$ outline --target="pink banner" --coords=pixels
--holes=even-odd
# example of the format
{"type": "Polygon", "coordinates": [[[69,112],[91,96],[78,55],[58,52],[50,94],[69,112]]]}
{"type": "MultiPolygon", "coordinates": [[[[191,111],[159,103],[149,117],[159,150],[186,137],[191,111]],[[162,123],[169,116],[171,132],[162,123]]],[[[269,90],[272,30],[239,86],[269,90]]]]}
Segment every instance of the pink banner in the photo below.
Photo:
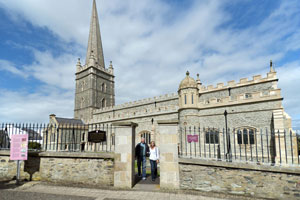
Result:
{"type": "Polygon", "coordinates": [[[188,144],[189,143],[194,142],[198,142],[198,135],[187,135],[188,144]]]}
{"type": "Polygon", "coordinates": [[[10,154],[10,160],[27,160],[28,141],[28,134],[24,134],[20,135],[11,135],[11,139],[10,154]]]}

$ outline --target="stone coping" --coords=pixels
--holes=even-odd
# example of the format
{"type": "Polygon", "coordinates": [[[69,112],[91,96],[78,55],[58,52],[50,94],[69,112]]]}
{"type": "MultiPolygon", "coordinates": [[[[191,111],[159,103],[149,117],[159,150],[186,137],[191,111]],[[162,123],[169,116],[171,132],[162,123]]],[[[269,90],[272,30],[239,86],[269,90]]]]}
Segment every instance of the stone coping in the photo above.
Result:
{"type": "MultiPolygon", "coordinates": [[[[10,151],[8,150],[0,150],[0,156],[10,156],[10,151]]],[[[41,151],[28,151],[28,155],[31,156],[38,156],[40,152],[41,154],[41,151]]]]}
{"type": "MultiPolygon", "coordinates": [[[[101,122],[105,123],[109,123],[113,122],[118,123],[121,121],[126,120],[133,120],[142,118],[151,117],[167,115],[176,114],[178,113],[177,109],[176,111],[165,112],[164,110],[164,112],[160,111],[160,112],[146,114],[133,116],[116,118],[107,119],[107,118],[102,120],[101,122]]],[[[99,123],[98,122],[98,120],[94,121],[90,121],[90,123],[95,124],[99,123]]],[[[99,114],[100,113],[95,113],[93,114],[94,116],[99,114]]],[[[109,112],[111,112],[110,110],[109,112]]]]}
{"type": "MultiPolygon", "coordinates": [[[[105,158],[114,159],[114,153],[106,152],[28,152],[28,155],[31,156],[47,157],[66,158],[89,158],[93,159],[100,158],[105,158]]],[[[10,151],[0,151],[0,156],[10,156],[10,151]]]]}
{"type": "Polygon", "coordinates": [[[179,159],[179,164],[186,164],[199,165],[216,167],[220,167],[234,169],[240,169],[249,170],[260,171],[278,173],[283,173],[300,175],[300,165],[298,166],[272,166],[269,164],[263,164],[259,165],[250,163],[228,162],[222,161],[206,160],[200,159],[180,158],[179,159]]]}
{"type": "Polygon", "coordinates": [[[178,119],[174,119],[172,120],[158,120],[157,123],[160,124],[178,124],[179,123],[178,119]]]}
{"type": "Polygon", "coordinates": [[[43,157],[51,157],[68,158],[109,158],[113,159],[114,157],[114,153],[100,152],[43,152],[38,154],[40,155],[38,156],[43,157]]]}
{"type": "Polygon", "coordinates": [[[122,126],[137,127],[138,125],[138,124],[133,122],[116,122],[111,124],[114,126],[122,126]]]}

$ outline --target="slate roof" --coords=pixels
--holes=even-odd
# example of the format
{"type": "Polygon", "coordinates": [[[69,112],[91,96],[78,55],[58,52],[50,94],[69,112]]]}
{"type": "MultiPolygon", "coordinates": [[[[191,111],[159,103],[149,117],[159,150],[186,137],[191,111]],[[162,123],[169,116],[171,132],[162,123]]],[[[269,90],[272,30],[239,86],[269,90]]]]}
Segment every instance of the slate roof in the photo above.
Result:
{"type": "Polygon", "coordinates": [[[21,130],[23,130],[27,132],[28,134],[28,140],[42,140],[42,138],[40,134],[41,133],[36,132],[36,131],[29,128],[23,128],[25,127],[21,128],[21,130]]]}
{"type": "Polygon", "coordinates": [[[74,125],[72,124],[80,125],[84,125],[83,121],[79,119],[68,118],[64,118],[56,117],[57,122],[60,124],[65,124],[74,125]]]}

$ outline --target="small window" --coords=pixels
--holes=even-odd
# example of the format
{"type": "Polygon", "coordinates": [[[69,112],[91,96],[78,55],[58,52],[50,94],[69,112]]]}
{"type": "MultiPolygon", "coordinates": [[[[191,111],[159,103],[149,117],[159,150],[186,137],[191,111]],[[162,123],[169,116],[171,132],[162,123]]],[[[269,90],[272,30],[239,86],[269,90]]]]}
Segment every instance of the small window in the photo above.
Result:
{"type": "Polygon", "coordinates": [[[250,93],[246,93],[245,96],[246,99],[251,98],[252,98],[252,94],[250,93]]]}
{"type": "Polygon", "coordinates": [[[205,132],[206,144],[218,144],[219,142],[219,134],[218,130],[210,129],[212,130],[208,130],[205,132]]]}
{"type": "Polygon", "coordinates": [[[187,98],[186,93],[184,97],[185,97],[185,104],[187,104],[187,98]]]}
{"type": "Polygon", "coordinates": [[[192,104],[194,104],[193,95],[193,93],[191,97],[192,101],[192,104]]]}

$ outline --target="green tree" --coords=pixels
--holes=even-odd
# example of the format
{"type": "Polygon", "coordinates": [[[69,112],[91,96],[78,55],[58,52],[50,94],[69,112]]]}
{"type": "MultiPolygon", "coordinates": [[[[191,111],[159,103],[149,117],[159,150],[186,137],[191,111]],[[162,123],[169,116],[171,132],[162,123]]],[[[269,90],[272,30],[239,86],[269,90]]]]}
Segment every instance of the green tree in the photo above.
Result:
{"type": "Polygon", "coordinates": [[[37,142],[29,142],[28,145],[28,149],[32,149],[39,150],[41,149],[41,144],[37,142]]]}

